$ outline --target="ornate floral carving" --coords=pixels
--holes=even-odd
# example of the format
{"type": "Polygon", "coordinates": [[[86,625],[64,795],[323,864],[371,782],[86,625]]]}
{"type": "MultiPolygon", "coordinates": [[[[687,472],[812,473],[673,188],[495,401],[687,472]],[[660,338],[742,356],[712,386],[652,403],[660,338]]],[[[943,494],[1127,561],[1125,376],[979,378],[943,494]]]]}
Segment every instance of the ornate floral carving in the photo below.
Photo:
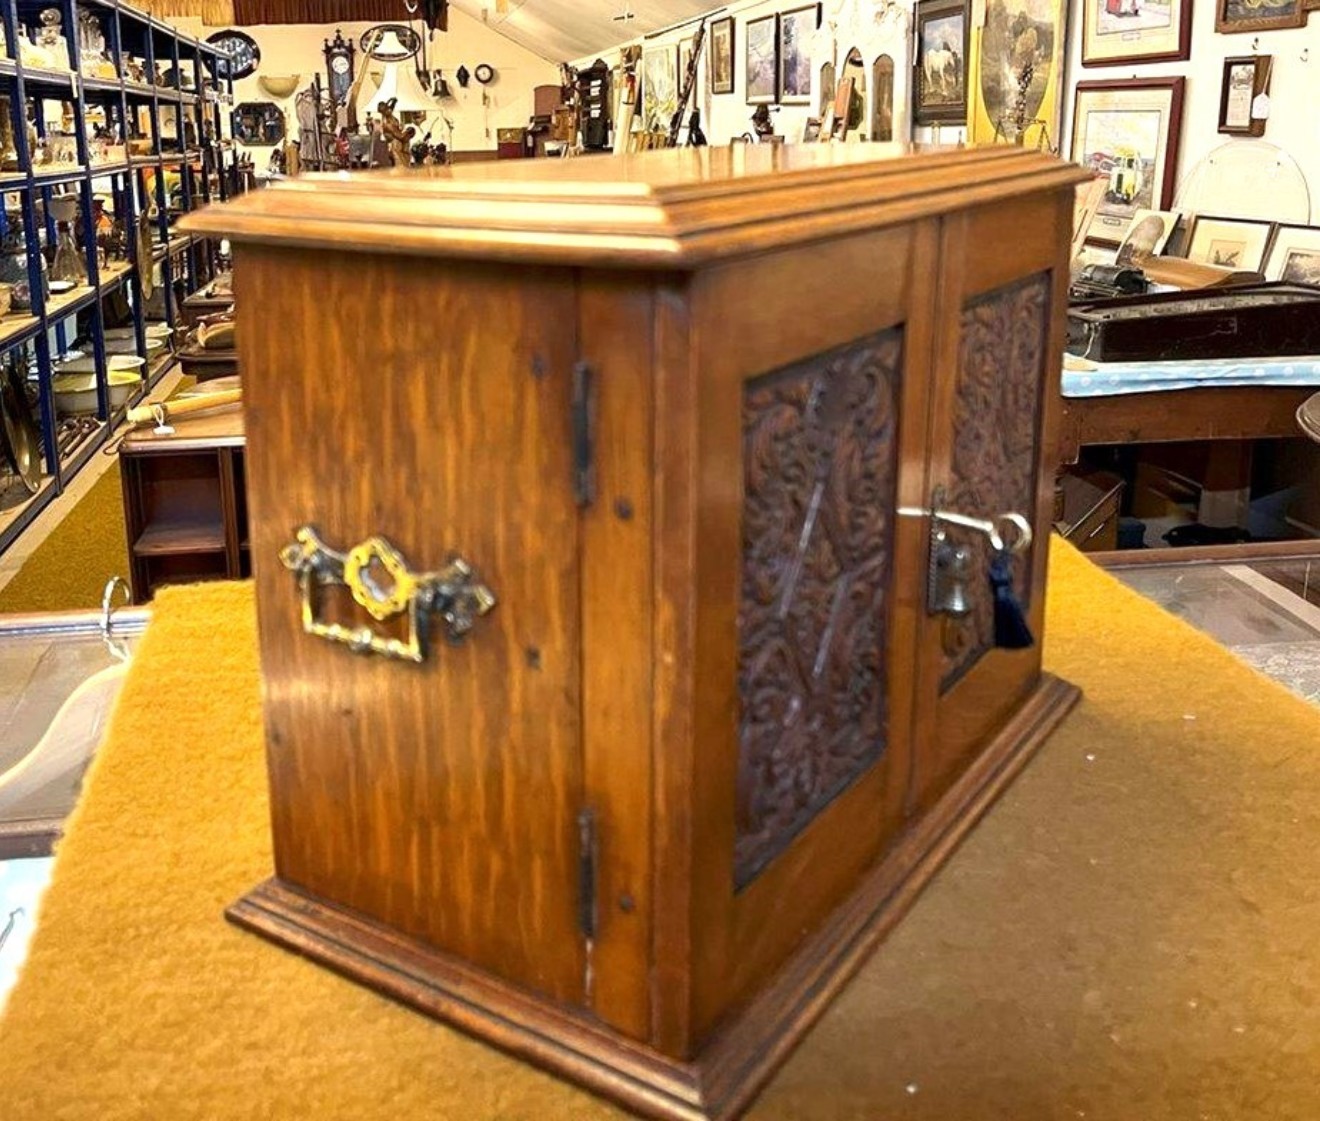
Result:
{"type": "Polygon", "coordinates": [[[749,382],[743,401],[744,458],[743,563],[739,620],[739,684],[741,711],[735,875],[739,887],[749,881],[838,794],[879,759],[887,739],[886,643],[897,464],[897,393],[902,345],[901,331],[893,329],[749,382]]]}
{"type": "MultiPolygon", "coordinates": [[[[953,474],[946,500],[950,509],[986,518],[1017,510],[1032,518],[1035,507],[1043,360],[1048,329],[1050,280],[1044,272],[984,296],[964,309],[961,328],[961,352],[954,418],[953,474]]],[[[964,625],[964,637],[954,653],[946,653],[942,682],[947,690],[993,647],[993,606],[988,588],[980,582],[970,589],[975,609],[964,625]]],[[[982,582],[989,565],[989,544],[977,533],[965,538],[974,556],[969,570],[982,582]]],[[[1029,605],[1031,555],[1016,559],[1016,590],[1024,606],[1029,605]]]]}

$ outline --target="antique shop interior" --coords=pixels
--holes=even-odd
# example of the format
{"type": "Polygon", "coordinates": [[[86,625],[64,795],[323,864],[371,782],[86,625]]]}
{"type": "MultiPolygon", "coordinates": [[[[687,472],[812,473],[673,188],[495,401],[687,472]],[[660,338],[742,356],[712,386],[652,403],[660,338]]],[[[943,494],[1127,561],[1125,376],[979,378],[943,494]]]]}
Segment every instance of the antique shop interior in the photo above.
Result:
{"type": "Polygon", "coordinates": [[[1320,1110],[1320,182],[1320,0],[572,0],[0,0],[0,1115],[8,1118],[775,1119],[1316,1119],[1320,1110]]]}

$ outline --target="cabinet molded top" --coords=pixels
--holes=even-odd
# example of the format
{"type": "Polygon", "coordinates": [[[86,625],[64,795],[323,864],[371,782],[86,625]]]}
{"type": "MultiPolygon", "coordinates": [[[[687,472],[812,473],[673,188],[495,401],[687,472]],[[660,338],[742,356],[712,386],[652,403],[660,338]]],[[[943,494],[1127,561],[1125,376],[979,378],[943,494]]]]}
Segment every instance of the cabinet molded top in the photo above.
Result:
{"type": "Polygon", "coordinates": [[[625,155],[471,163],[454,167],[308,174],[184,217],[181,229],[248,242],[357,251],[618,267],[689,268],[716,260],[890,225],[1019,194],[1074,185],[1088,177],[1082,169],[1047,155],[1009,146],[958,148],[891,144],[754,145],[656,151],[625,155]]]}

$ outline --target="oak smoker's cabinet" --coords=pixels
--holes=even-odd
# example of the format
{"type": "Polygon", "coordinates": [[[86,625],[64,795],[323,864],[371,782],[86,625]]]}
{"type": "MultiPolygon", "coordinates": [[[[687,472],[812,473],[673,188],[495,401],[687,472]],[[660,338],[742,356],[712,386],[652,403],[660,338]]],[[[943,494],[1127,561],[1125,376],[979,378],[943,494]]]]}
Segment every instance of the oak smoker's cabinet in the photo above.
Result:
{"type": "Polygon", "coordinates": [[[663,1118],[728,1117],[742,1110],[947,852],[1076,698],[1075,689],[1041,674],[1039,649],[993,650],[986,536],[928,514],[934,508],[989,521],[1019,513],[1038,533],[1016,564],[1017,592],[1040,636],[1053,490],[1053,441],[1076,167],[1012,147],[911,152],[889,145],[709,149],[351,177],[302,177],[188,219],[189,229],[232,238],[248,433],[248,474],[273,816],[275,877],[231,907],[232,920],[639,1110],[663,1118]],[[959,617],[938,610],[950,596],[968,601],[959,617]]]}

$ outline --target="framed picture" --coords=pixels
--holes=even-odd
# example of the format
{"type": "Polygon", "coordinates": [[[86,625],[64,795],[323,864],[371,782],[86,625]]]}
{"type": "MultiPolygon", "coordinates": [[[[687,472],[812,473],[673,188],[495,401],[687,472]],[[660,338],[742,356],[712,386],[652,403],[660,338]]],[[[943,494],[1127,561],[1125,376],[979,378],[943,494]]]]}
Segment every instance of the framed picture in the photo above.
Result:
{"type": "Polygon", "coordinates": [[[1112,266],[1118,264],[1117,251],[1114,247],[1088,241],[1084,245],[1075,262],[1081,266],[1094,265],[1112,266]]]}
{"type": "Polygon", "coordinates": [[[814,143],[820,140],[822,128],[822,119],[813,117],[808,119],[805,125],[802,139],[803,143],[814,143]]]}
{"type": "Polygon", "coordinates": [[[1278,225],[1263,269],[1266,280],[1283,281],[1320,286],[1320,228],[1294,225],[1278,225]]]}
{"type": "Polygon", "coordinates": [[[969,47],[969,12],[966,0],[918,0],[916,7],[916,52],[913,81],[914,99],[914,123],[921,125],[937,123],[964,123],[967,117],[967,66],[969,47]]]}
{"type": "Polygon", "coordinates": [[[1218,128],[1218,132],[1232,135],[1258,137],[1265,133],[1265,119],[1253,117],[1252,107],[1257,97],[1268,92],[1272,67],[1272,55],[1227,58],[1224,62],[1218,128]]]}
{"type": "Polygon", "coordinates": [[[1078,83],[1075,94],[1070,158],[1106,180],[1105,189],[1088,231],[1089,238],[1114,245],[1121,244],[1138,210],[1167,209],[1172,201],[1185,81],[1179,77],[1078,83]]]}
{"type": "Polygon", "coordinates": [[[817,28],[819,6],[814,3],[808,6],[781,13],[779,27],[779,99],[782,104],[811,104],[811,93],[812,65],[810,50],[811,40],[817,28]]]}
{"type": "Polygon", "coordinates": [[[854,78],[846,77],[837,83],[833,104],[828,112],[829,126],[828,134],[823,131],[821,135],[822,141],[835,138],[846,139],[852,114],[852,104],[854,93],[854,78]]]}
{"type": "Polygon", "coordinates": [[[746,104],[772,104],[778,101],[778,26],[779,18],[777,14],[747,22],[746,28],[746,104]]]}
{"type": "Polygon", "coordinates": [[[678,51],[673,45],[644,50],[642,62],[643,87],[642,91],[643,120],[644,130],[649,133],[667,132],[678,107],[678,51]]]}
{"type": "Polygon", "coordinates": [[[1006,142],[1053,151],[1063,151],[1063,96],[1068,84],[1065,77],[1069,0],[985,0],[984,9],[978,4],[968,76],[968,143],[1006,142]]]}
{"type": "Polygon", "coordinates": [[[735,64],[734,42],[735,30],[735,22],[732,16],[715,21],[711,25],[708,57],[710,90],[714,94],[729,94],[734,92],[735,64]]]}
{"type": "Polygon", "coordinates": [[[1190,57],[1191,27],[1194,0],[1083,0],[1082,59],[1083,66],[1100,66],[1185,60],[1190,57]]]}
{"type": "Polygon", "coordinates": [[[1132,218],[1127,234],[1118,250],[1116,259],[1118,264],[1138,264],[1149,257],[1158,256],[1163,252],[1181,217],[1181,213],[1177,211],[1159,211],[1142,209],[1136,212],[1132,218]]]}
{"type": "Polygon", "coordinates": [[[1267,30],[1303,27],[1307,21],[1307,11],[1306,0],[1215,0],[1216,6],[1215,31],[1221,33],[1243,33],[1267,30]]]}
{"type": "Polygon", "coordinates": [[[1258,272],[1263,270],[1274,227],[1272,222],[1198,215],[1189,231],[1187,257],[1191,261],[1239,270],[1258,272]]]}

